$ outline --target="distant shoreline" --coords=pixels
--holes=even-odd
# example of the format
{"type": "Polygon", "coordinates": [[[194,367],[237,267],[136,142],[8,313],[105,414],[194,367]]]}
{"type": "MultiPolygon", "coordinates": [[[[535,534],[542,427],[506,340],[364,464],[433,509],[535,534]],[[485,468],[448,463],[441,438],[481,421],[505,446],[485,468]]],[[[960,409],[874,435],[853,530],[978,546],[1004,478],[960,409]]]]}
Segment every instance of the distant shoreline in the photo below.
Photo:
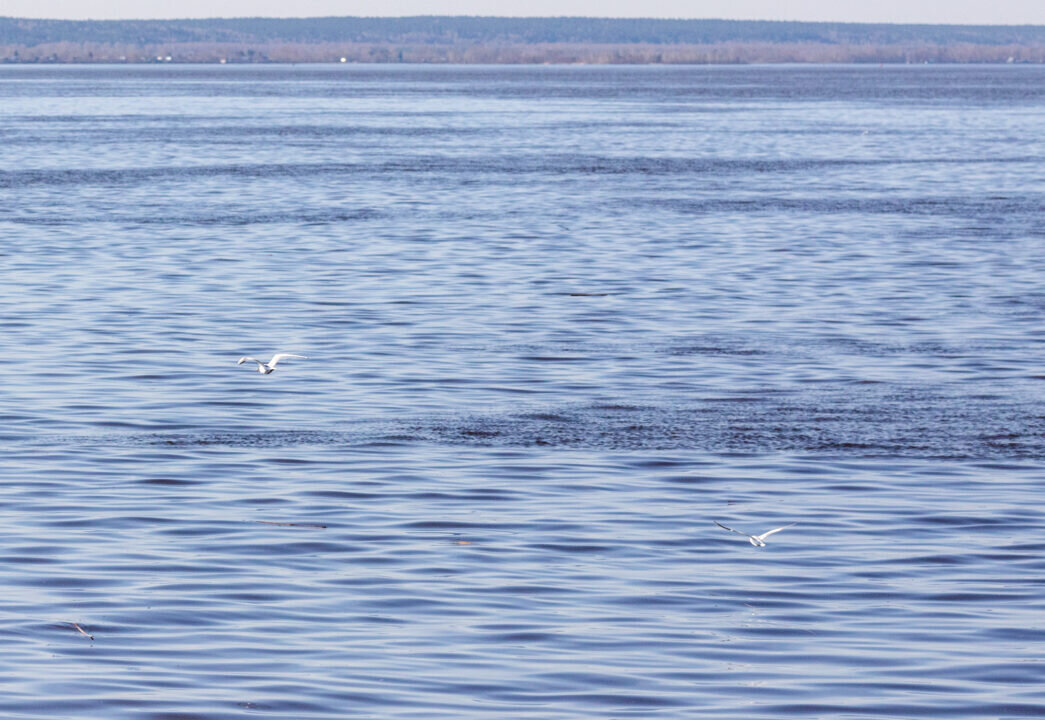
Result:
{"type": "Polygon", "coordinates": [[[559,18],[431,17],[389,18],[258,18],[134,21],[78,21],[38,20],[0,17],[0,62],[10,64],[79,63],[175,63],[179,64],[296,63],[555,64],[684,64],[863,63],[886,64],[1045,63],[1045,26],[908,25],[758,21],[559,18]]]}
{"type": "Polygon", "coordinates": [[[162,46],[116,50],[84,43],[74,48],[52,48],[48,46],[1,48],[12,52],[0,56],[0,65],[97,64],[154,65],[175,64],[219,65],[262,64],[417,64],[442,65],[742,65],[765,64],[886,64],[890,65],[957,64],[1045,64],[1045,49],[982,46],[964,48],[808,46],[773,45],[751,46],[729,44],[717,46],[493,46],[475,45],[463,47],[376,45],[328,48],[290,45],[253,45],[244,48],[170,44],[162,46]]]}

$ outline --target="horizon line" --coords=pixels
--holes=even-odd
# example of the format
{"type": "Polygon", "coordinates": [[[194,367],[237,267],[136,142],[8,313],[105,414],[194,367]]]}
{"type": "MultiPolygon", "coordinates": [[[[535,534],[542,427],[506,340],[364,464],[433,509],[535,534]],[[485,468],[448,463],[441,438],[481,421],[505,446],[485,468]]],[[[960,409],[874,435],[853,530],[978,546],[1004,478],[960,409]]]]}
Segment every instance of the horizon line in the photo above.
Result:
{"type": "Polygon", "coordinates": [[[821,20],[794,20],[704,17],[697,18],[681,17],[567,15],[438,15],[434,14],[386,15],[325,15],[283,16],[252,15],[193,17],[164,17],[144,18],[140,17],[104,18],[37,17],[0,15],[0,20],[59,22],[94,22],[98,23],[119,22],[183,22],[221,20],[271,20],[275,21],[298,20],[355,19],[462,19],[533,20],[591,20],[693,22],[726,22],[873,26],[942,27],[968,27],[1017,28],[1045,27],[1045,23],[960,23],[928,22],[888,22],[821,20]]]}

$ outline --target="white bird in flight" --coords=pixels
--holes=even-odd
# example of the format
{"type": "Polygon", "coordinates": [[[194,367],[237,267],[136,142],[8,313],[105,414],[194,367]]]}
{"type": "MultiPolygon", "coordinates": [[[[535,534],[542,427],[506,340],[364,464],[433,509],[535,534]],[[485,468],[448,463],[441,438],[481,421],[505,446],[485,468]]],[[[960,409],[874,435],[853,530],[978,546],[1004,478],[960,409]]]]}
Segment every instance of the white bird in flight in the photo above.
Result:
{"type": "Polygon", "coordinates": [[[765,539],[774,534],[797,524],[797,522],[773,529],[760,535],[752,535],[726,526],[720,523],[716,519],[715,524],[724,529],[731,532],[743,535],[748,538],[751,544],[757,547],[766,547],[765,539]]]}
{"type": "Polygon", "coordinates": [[[249,356],[241,357],[236,365],[240,365],[245,362],[252,361],[258,363],[258,372],[262,374],[270,374],[275,370],[279,361],[286,358],[294,358],[307,359],[307,356],[288,353],[279,353],[274,355],[270,361],[266,363],[249,356]]]}

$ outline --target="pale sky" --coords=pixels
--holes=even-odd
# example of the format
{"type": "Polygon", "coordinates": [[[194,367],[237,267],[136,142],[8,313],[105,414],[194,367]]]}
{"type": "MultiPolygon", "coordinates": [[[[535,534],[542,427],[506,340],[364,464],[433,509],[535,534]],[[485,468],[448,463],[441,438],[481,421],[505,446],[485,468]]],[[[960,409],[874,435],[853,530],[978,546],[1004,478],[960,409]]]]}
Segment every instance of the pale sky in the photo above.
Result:
{"type": "Polygon", "coordinates": [[[910,23],[999,24],[1045,24],[1045,0],[863,0],[857,3],[840,0],[618,0],[402,0],[374,2],[335,0],[133,0],[0,0],[0,16],[75,19],[132,19],[270,16],[274,17],[446,15],[527,16],[661,17],[910,23]]]}

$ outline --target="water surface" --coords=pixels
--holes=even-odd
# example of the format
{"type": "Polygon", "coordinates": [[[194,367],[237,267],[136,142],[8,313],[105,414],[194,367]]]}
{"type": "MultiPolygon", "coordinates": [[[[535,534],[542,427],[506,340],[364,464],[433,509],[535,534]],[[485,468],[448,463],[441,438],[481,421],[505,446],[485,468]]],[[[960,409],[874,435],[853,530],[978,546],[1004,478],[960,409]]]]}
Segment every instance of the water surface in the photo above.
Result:
{"type": "Polygon", "coordinates": [[[1003,718],[1045,716],[1042,468],[1045,449],[1043,394],[1045,71],[1034,67],[28,67],[0,67],[0,324],[6,375],[0,391],[0,571],[6,590],[1,601],[0,715],[13,718],[483,718],[706,717],[1003,718]],[[714,526],[711,519],[757,533],[796,520],[762,550],[714,526]],[[276,351],[306,354],[263,376],[236,359],[276,351]]]}

